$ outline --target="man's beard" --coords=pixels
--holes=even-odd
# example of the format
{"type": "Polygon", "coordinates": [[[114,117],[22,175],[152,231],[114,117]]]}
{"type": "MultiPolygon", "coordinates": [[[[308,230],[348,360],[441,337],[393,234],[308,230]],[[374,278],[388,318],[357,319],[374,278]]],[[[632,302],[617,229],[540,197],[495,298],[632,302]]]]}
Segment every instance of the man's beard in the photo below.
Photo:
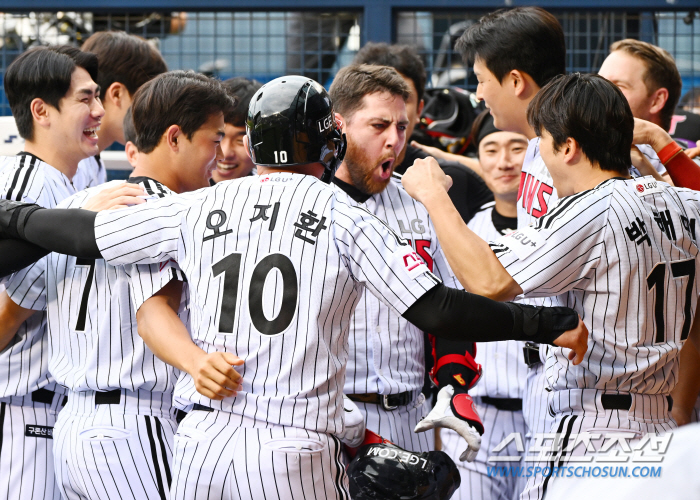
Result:
{"type": "MultiPolygon", "coordinates": [[[[385,180],[376,181],[374,178],[374,172],[377,166],[377,159],[371,159],[364,150],[348,137],[348,149],[344,161],[351,180],[352,185],[364,193],[370,195],[378,194],[384,190],[392,178],[390,177],[385,180]]],[[[396,165],[395,161],[391,167],[392,174],[396,165]]],[[[388,160],[394,158],[392,155],[383,160],[388,160]]]]}

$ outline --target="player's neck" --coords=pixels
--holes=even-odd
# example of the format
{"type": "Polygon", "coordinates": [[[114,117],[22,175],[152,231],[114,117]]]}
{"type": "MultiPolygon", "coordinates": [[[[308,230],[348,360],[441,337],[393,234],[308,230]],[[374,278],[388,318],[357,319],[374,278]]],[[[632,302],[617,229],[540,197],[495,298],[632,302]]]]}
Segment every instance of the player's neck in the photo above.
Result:
{"type": "Polygon", "coordinates": [[[307,175],[311,175],[320,179],[324,171],[324,167],[318,163],[312,163],[314,164],[298,165],[287,168],[281,168],[262,166],[257,166],[257,175],[264,175],[278,173],[294,173],[307,175]]]}
{"type": "Polygon", "coordinates": [[[497,213],[504,217],[513,218],[517,217],[517,193],[514,195],[494,195],[495,204],[494,208],[497,213]]]}
{"type": "Polygon", "coordinates": [[[97,145],[100,153],[106,149],[114,144],[115,140],[112,136],[107,130],[103,132],[104,124],[103,124],[98,134],[98,141],[97,145]]]}
{"type": "Polygon", "coordinates": [[[579,170],[569,175],[565,180],[558,182],[555,178],[555,186],[560,197],[568,196],[592,189],[607,180],[618,177],[623,177],[620,173],[614,171],[604,170],[587,162],[586,166],[572,167],[579,170]]]}
{"type": "Polygon", "coordinates": [[[76,173],[80,159],[71,159],[62,154],[62,149],[59,147],[48,146],[48,142],[38,140],[36,141],[26,141],[23,150],[39,158],[52,167],[64,174],[71,182],[76,173]]]}
{"type": "Polygon", "coordinates": [[[181,193],[180,185],[174,168],[171,168],[172,164],[169,158],[164,158],[158,147],[148,154],[139,153],[137,158],[136,165],[130,177],[147,177],[157,181],[169,189],[177,193],[181,193]]]}

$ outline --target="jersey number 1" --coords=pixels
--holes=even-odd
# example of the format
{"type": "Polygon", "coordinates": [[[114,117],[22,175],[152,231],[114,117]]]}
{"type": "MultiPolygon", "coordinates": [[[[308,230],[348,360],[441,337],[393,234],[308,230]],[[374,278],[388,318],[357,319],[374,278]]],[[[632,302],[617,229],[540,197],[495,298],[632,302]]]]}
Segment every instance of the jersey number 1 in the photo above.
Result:
{"type": "MultiPolygon", "coordinates": [[[[665,282],[667,262],[661,262],[656,264],[647,277],[648,290],[655,289],[655,318],[656,330],[655,343],[662,343],[666,341],[665,334],[665,321],[664,317],[665,299],[665,282]]],[[[687,260],[677,261],[670,264],[671,272],[673,279],[679,279],[684,277],[688,277],[686,288],[684,308],[684,321],[681,334],[681,340],[687,339],[691,324],[691,308],[693,288],[695,276],[695,262],[693,258],[687,260]]]]}
{"type": "MultiPolygon", "coordinates": [[[[295,315],[298,293],[297,275],[291,260],[285,255],[277,253],[268,255],[258,262],[253,270],[248,291],[248,300],[250,317],[253,324],[257,330],[266,335],[275,335],[284,331],[289,326],[295,315]],[[263,311],[263,290],[267,276],[275,268],[282,274],[282,300],[279,313],[274,319],[268,320],[263,311]]],[[[219,320],[219,332],[224,333],[233,333],[238,299],[238,289],[242,253],[232,253],[219,261],[212,266],[212,273],[214,277],[223,273],[223,291],[221,309],[219,320]]]]}

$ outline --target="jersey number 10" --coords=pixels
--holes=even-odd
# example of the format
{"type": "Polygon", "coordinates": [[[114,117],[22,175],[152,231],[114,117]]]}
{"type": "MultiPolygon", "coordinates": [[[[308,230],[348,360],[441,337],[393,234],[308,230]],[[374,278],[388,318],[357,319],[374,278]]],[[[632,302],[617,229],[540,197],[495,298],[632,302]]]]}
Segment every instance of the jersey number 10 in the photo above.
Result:
{"type": "MultiPolygon", "coordinates": [[[[258,262],[253,270],[248,291],[248,301],[250,317],[255,328],[263,334],[268,335],[276,335],[287,329],[294,317],[297,307],[298,288],[297,275],[291,260],[284,254],[276,253],[268,255],[258,262]],[[279,313],[274,319],[268,320],[263,311],[263,290],[267,276],[275,268],[282,274],[282,299],[279,313]]],[[[212,275],[216,277],[223,273],[223,292],[221,302],[221,310],[219,320],[219,333],[233,333],[238,299],[238,293],[242,253],[232,253],[219,261],[212,266],[212,275]]]]}

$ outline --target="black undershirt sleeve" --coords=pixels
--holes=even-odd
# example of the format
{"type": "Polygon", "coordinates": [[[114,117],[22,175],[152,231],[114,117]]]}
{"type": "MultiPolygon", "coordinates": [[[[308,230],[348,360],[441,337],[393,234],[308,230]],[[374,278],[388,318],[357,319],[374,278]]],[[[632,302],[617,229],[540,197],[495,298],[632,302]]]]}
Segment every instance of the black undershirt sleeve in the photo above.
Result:
{"type": "Polygon", "coordinates": [[[451,288],[438,284],[426,293],[404,312],[403,317],[422,330],[429,332],[436,336],[450,340],[485,342],[505,340],[525,340],[550,344],[565,331],[573,329],[578,325],[578,314],[571,309],[563,307],[547,308],[507,302],[503,303],[464,291],[451,288]]]}
{"type": "Polygon", "coordinates": [[[25,241],[10,239],[0,240],[0,278],[5,277],[26,267],[34,263],[49,253],[49,251],[33,244],[25,241]]]}
{"type": "Polygon", "coordinates": [[[79,209],[43,209],[32,212],[24,224],[24,239],[47,250],[83,258],[100,259],[102,256],[96,243],[94,226],[97,213],[91,211],[79,209]]]}

